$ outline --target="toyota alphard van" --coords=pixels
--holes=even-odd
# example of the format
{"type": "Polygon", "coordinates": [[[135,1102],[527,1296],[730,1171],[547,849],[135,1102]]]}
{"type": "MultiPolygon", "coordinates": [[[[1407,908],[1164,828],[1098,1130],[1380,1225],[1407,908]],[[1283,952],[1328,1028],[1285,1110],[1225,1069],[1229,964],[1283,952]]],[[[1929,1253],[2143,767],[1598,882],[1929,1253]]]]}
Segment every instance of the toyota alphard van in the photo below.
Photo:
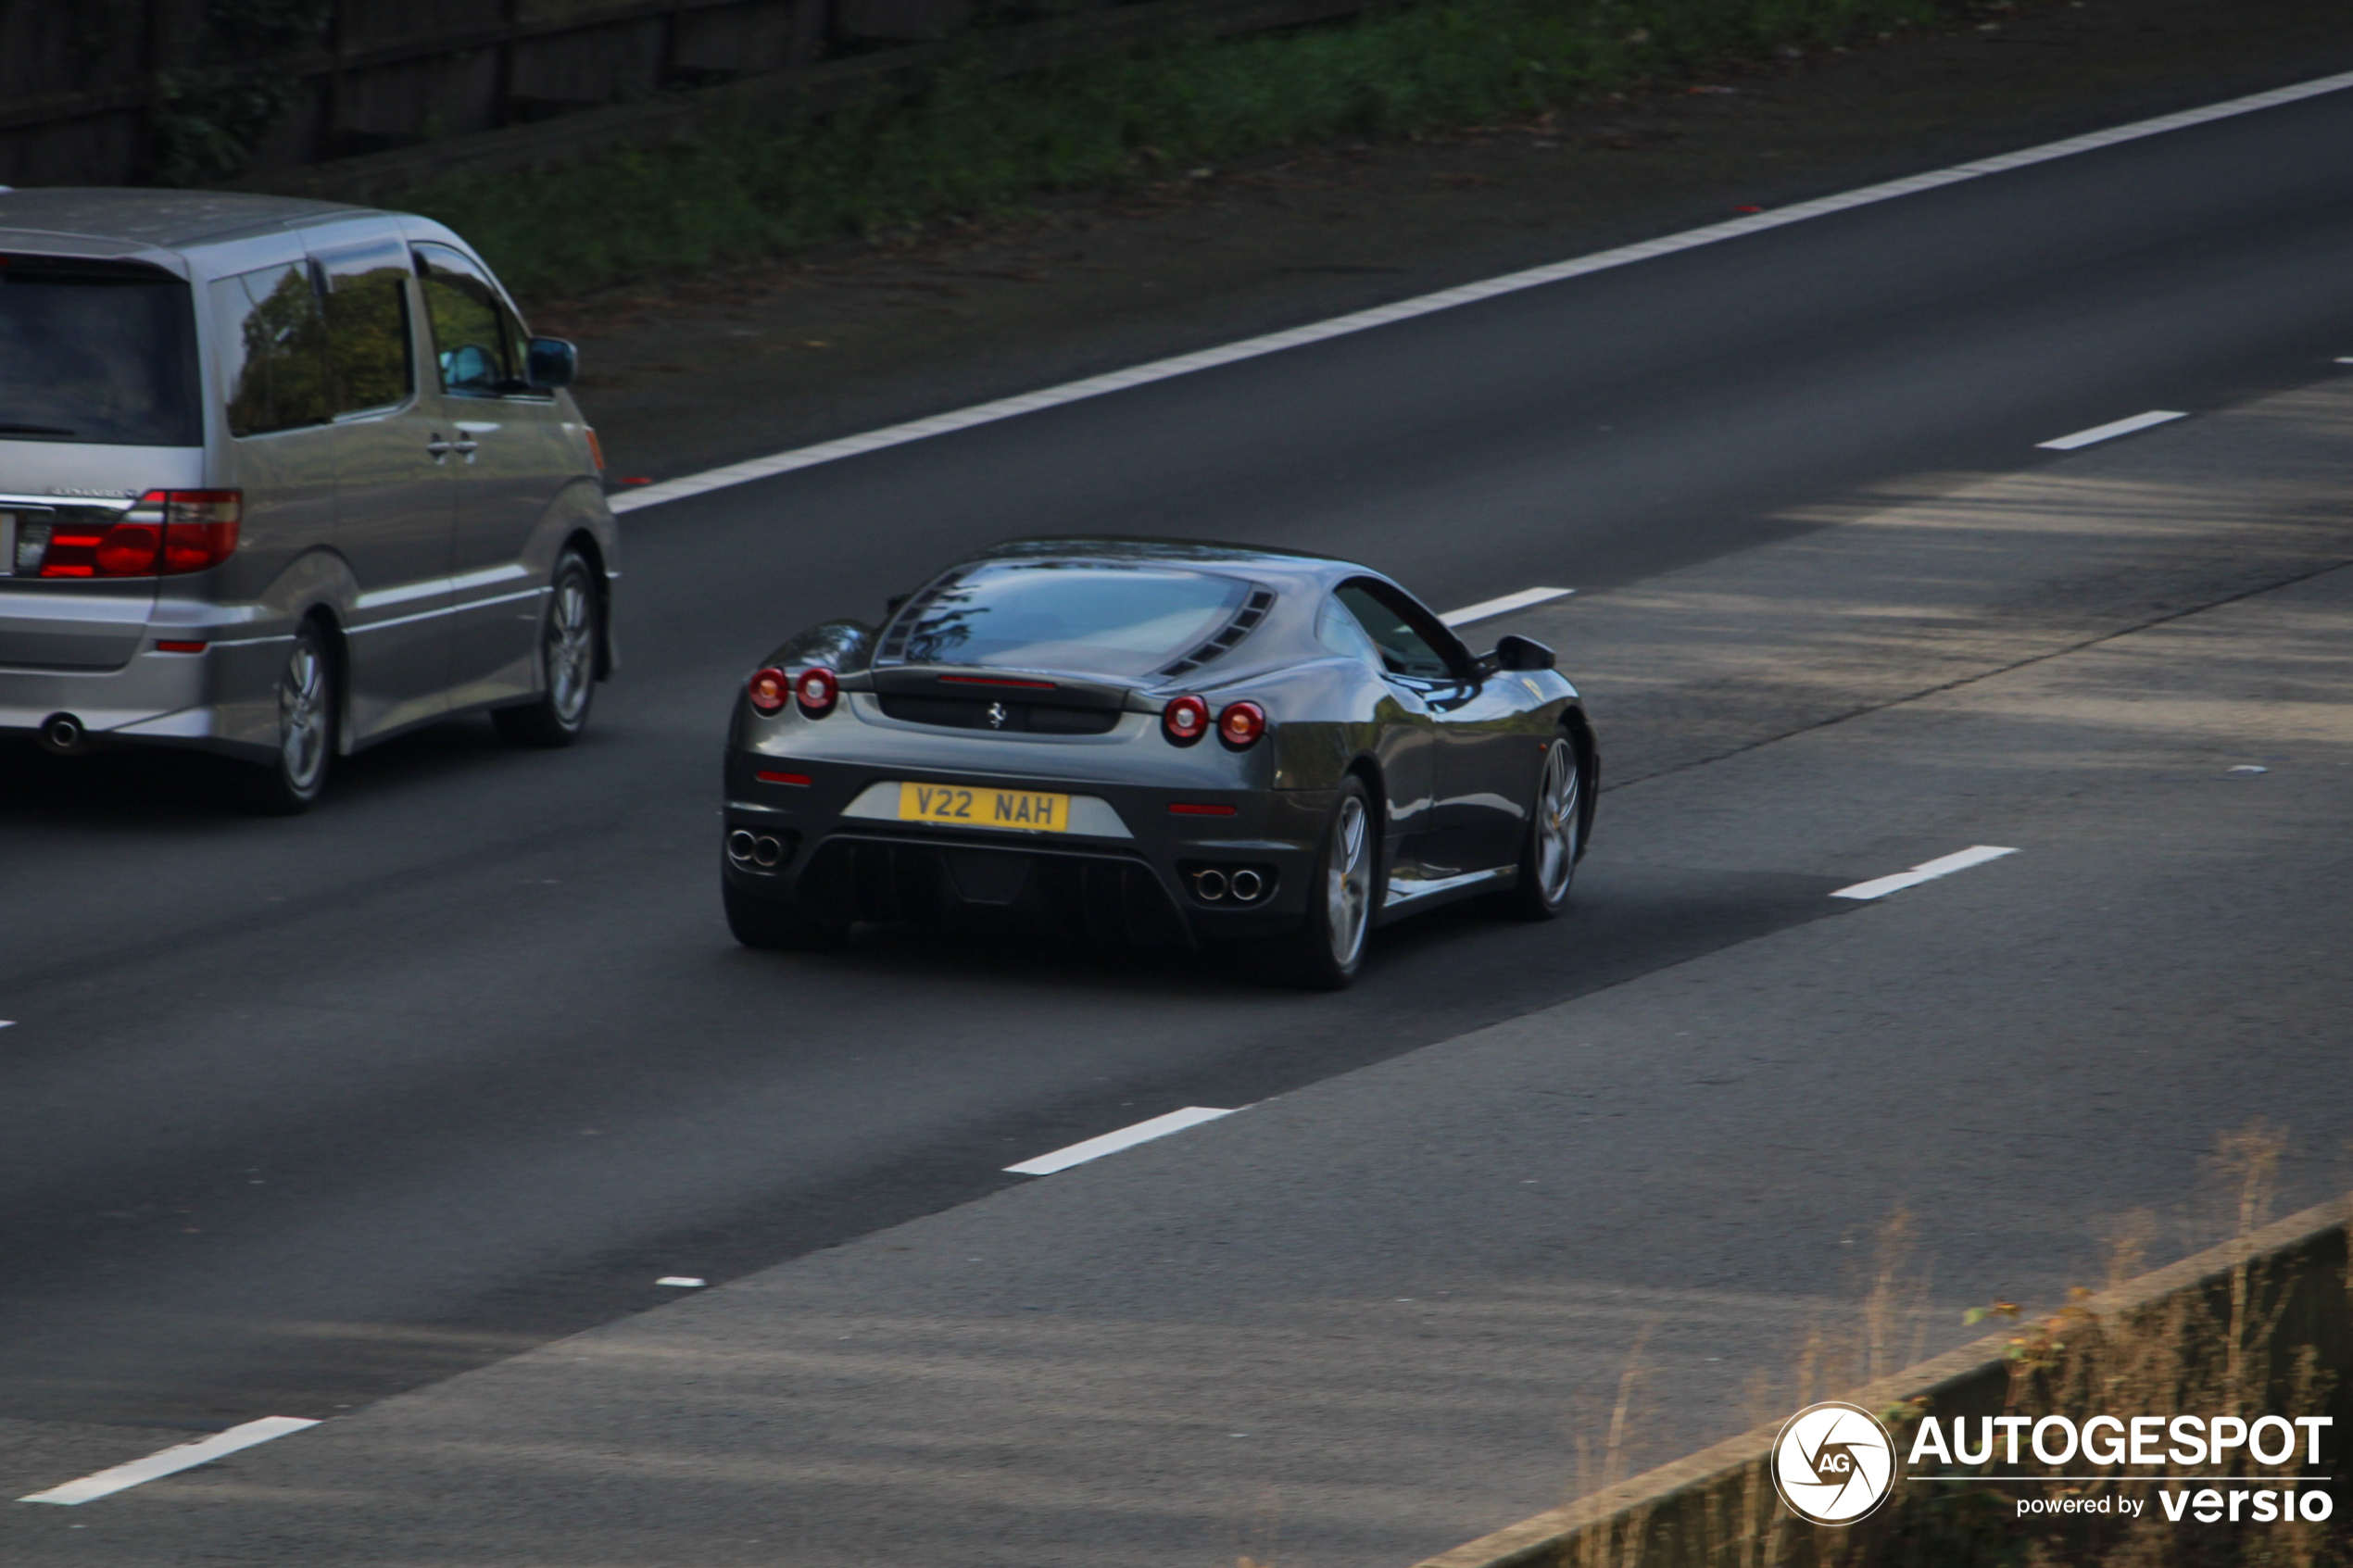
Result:
{"type": "Polygon", "coordinates": [[[202,747],[252,761],[256,797],[271,809],[300,810],[319,796],[332,758],[422,724],[484,710],[517,743],[560,746],[585,726],[595,683],[613,668],[609,604],[620,561],[595,437],[570,397],[574,352],[561,340],[528,337],[506,291],[456,233],[419,217],[260,195],[153,190],[0,190],[0,731],[29,732],[57,752],[120,742],[202,747]]]}

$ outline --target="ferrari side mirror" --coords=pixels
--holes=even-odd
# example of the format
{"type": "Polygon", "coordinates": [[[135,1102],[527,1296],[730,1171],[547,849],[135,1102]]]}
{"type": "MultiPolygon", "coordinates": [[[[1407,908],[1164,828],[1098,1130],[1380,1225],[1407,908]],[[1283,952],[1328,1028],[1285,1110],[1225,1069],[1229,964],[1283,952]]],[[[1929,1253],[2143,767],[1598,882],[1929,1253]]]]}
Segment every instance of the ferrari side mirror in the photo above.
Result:
{"type": "Polygon", "coordinates": [[[1514,634],[1500,639],[1492,657],[1496,668],[1508,671],[1553,670],[1556,663],[1556,657],[1551,648],[1531,639],[1514,634]]]}

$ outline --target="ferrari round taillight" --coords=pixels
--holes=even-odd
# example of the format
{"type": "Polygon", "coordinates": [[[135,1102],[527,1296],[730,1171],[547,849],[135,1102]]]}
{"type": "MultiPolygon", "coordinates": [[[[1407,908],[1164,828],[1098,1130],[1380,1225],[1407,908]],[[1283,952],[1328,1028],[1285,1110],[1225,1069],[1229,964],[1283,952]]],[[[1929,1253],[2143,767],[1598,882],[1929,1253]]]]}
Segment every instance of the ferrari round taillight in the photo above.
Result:
{"type": "Polygon", "coordinates": [[[1239,701],[1227,706],[1218,717],[1218,731],[1221,741],[1231,748],[1241,749],[1253,745],[1265,732],[1267,721],[1265,710],[1254,702],[1239,701]]]}
{"type": "Polygon", "coordinates": [[[772,667],[760,670],[749,678],[747,686],[747,696],[755,709],[764,715],[772,715],[782,709],[790,696],[791,684],[783,671],[772,667]]]}
{"type": "Polygon", "coordinates": [[[838,682],[833,671],[821,667],[805,670],[796,679],[793,689],[802,713],[809,718],[822,717],[835,706],[838,691],[838,682]]]}
{"type": "Polygon", "coordinates": [[[1209,729],[1210,715],[1207,704],[1200,696],[1188,695],[1177,697],[1169,702],[1163,713],[1163,728],[1167,738],[1175,745],[1189,746],[1200,740],[1209,729]]]}

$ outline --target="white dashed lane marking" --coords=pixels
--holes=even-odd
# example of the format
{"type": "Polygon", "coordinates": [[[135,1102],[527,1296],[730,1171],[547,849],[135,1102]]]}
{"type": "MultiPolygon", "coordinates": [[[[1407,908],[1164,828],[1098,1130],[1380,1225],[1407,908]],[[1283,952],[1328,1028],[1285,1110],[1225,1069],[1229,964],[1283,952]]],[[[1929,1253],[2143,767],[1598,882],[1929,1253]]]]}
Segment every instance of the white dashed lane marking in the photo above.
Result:
{"type": "Polygon", "coordinates": [[[267,1417],[240,1424],[213,1436],[166,1449],[23,1498],[19,1501],[69,1506],[86,1503],[203,1464],[287,1434],[319,1424],[315,1420],[287,1417],[267,1417]]]}
{"type": "Polygon", "coordinates": [[[1539,587],[1525,590],[1441,614],[1440,620],[1449,627],[1455,627],[1571,596],[1576,591],[1565,588],[1539,587]]]}
{"type": "Polygon", "coordinates": [[[1035,1158],[1004,1169],[1010,1173],[1035,1175],[1050,1174],[1211,1121],[1233,1114],[1232,1110],[1195,1107],[1188,1107],[1035,1158]]]}
{"type": "Polygon", "coordinates": [[[2016,853],[2015,847],[1978,846],[1919,864],[1903,872],[1836,889],[1830,897],[1861,900],[1869,900],[2016,853]]]}
{"type": "Polygon", "coordinates": [[[2188,417],[2184,411],[2154,410],[2037,444],[2040,449],[2068,451],[2089,445],[2188,417]]]}

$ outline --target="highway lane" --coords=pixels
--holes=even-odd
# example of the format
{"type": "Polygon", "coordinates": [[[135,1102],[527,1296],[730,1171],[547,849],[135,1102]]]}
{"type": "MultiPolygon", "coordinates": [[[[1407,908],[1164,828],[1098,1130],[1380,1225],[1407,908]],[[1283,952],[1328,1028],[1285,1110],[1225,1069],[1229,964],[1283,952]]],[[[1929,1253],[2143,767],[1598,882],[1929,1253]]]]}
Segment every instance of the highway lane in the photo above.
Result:
{"type": "MultiPolygon", "coordinates": [[[[1743,646],[1795,666],[1804,642],[1775,624],[1830,543],[1843,568],[1825,620],[1882,619],[1918,602],[1920,548],[1949,557],[1954,519],[2001,512],[2064,536],[2080,490],[2162,492],[2187,510],[2290,471],[2309,480],[2323,563],[2205,610],[2055,649],[2013,636],[2008,667],[1617,791],[1621,870],[1698,863],[1785,878],[1802,865],[1861,881],[1976,841],[2016,848],[1991,862],[1289,1093],[1183,1133],[803,1257],[85,1508],[0,1510],[0,1551],[11,1563],[616,1562],[648,1568],[945,1562],[998,1564],[1403,1563],[1787,1410],[1823,1384],[1967,1338],[1961,1307],[1999,1296],[2039,1307],[2107,1273],[2107,1237],[2140,1234],[2157,1262],[2230,1228],[2240,1184],[2210,1164],[2218,1136],[2260,1122],[2288,1134],[2274,1204],[2294,1210],[2348,1180],[2339,1145],[2353,1110],[2338,1022],[2347,1012],[2345,781],[2353,765],[2343,628],[2353,605],[2353,537],[2335,493],[2351,382],[2245,409],[2035,482],[1995,483],[1551,613],[1550,624],[1653,633],[1642,657],[1674,659],[1676,602],[1736,621],[1743,646]],[[1899,1214],[1911,1249],[1876,1243],[1899,1214]]],[[[38,1430],[38,1451],[0,1420],[0,1478],[21,1495],[154,1449],[155,1433],[38,1430]]],[[[1889,663],[1922,659],[1919,637],[1879,644],[1889,663]]]]}
{"type": "Polygon", "coordinates": [[[2034,441],[2154,407],[2201,410],[2310,377],[2353,340],[2347,173],[2353,95],[2338,95],[1989,180],[631,516],[621,681],[605,691],[592,741],[564,756],[504,754],[473,724],[418,735],[356,761],[311,819],[258,823],[221,811],[193,770],[145,758],[5,765],[0,1032],[0,1331],[18,1350],[0,1370],[0,1418],[208,1427],[262,1413],[324,1414],[661,1299],[660,1274],[724,1277],[1002,1185],[1001,1164],[1182,1104],[1235,1105],[1825,914],[1832,876],[1612,860],[1608,817],[1577,918],[1551,929],[1498,928],[1460,913],[1395,934],[1365,986],[1342,999],[1292,997],[1235,982],[1213,959],[1064,966],[1006,944],[877,933],[845,960],[771,959],[733,950],[716,916],[712,817],[719,734],[734,679],[795,624],[866,608],[955,551],[1020,532],[1113,531],[1262,539],[1368,558],[1449,606],[1543,582],[1608,588],[1796,532],[1781,512],[1896,476],[2035,468],[2034,441]]]}

